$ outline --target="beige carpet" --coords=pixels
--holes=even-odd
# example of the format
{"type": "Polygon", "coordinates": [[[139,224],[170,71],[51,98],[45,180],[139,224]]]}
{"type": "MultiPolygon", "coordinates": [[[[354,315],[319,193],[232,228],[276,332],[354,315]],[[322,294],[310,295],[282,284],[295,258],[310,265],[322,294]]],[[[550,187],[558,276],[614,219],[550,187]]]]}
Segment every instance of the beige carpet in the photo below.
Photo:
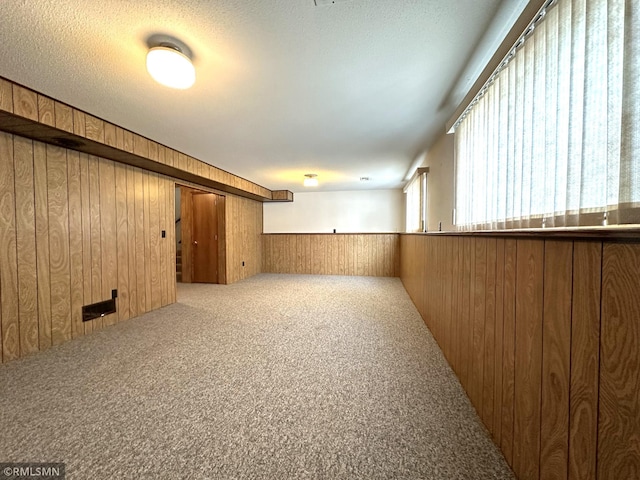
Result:
{"type": "Polygon", "coordinates": [[[491,441],[455,377],[398,279],[388,278],[283,275],[263,274],[230,286],[180,285],[176,304],[32,356],[0,366],[0,461],[65,461],[68,479],[351,479],[461,479],[514,478],[500,453],[491,441]]]}

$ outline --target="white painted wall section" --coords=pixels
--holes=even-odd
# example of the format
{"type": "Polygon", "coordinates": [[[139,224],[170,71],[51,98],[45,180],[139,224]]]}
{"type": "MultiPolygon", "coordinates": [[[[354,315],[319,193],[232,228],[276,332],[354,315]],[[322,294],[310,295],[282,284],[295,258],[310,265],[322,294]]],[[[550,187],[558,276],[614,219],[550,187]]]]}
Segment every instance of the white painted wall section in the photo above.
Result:
{"type": "Polygon", "coordinates": [[[404,195],[400,189],[379,190],[294,193],[294,203],[264,203],[264,233],[332,233],[334,229],[339,233],[372,233],[399,232],[403,230],[404,214],[404,195]]]}

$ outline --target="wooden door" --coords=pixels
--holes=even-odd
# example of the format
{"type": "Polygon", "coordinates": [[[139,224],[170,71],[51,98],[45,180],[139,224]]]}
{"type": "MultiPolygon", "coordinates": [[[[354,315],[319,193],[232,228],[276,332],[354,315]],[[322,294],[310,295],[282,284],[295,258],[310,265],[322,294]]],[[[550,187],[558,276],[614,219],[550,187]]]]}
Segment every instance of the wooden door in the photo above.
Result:
{"type": "Polygon", "coordinates": [[[217,195],[209,193],[194,193],[192,197],[192,219],[193,225],[191,242],[192,262],[191,277],[193,282],[200,283],[218,283],[218,229],[217,206],[217,195]]]}

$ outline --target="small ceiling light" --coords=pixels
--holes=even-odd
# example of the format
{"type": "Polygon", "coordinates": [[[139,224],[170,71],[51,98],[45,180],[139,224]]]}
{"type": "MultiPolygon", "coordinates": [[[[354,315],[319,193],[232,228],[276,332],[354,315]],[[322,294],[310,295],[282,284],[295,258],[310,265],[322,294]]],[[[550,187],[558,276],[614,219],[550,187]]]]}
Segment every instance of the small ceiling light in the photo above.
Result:
{"type": "Polygon", "coordinates": [[[315,174],[305,174],[304,185],[306,187],[313,187],[318,186],[318,182],[317,175],[315,174]]]}
{"type": "Polygon", "coordinates": [[[188,89],[195,83],[195,69],[190,59],[175,46],[170,44],[163,44],[151,48],[148,53],[146,62],[148,71],[152,78],[161,84],[171,88],[180,89],[188,89]]]}

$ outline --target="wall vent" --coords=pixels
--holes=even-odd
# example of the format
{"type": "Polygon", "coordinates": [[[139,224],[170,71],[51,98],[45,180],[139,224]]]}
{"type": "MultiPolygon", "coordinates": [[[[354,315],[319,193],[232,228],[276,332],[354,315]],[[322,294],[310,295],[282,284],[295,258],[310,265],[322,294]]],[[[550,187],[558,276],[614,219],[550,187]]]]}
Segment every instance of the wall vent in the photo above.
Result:
{"type": "Polygon", "coordinates": [[[82,306],[82,316],[83,322],[89,321],[98,318],[103,317],[110,314],[116,313],[116,308],[117,289],[112,290],[112,299],[88,305],[82,306]]]}

